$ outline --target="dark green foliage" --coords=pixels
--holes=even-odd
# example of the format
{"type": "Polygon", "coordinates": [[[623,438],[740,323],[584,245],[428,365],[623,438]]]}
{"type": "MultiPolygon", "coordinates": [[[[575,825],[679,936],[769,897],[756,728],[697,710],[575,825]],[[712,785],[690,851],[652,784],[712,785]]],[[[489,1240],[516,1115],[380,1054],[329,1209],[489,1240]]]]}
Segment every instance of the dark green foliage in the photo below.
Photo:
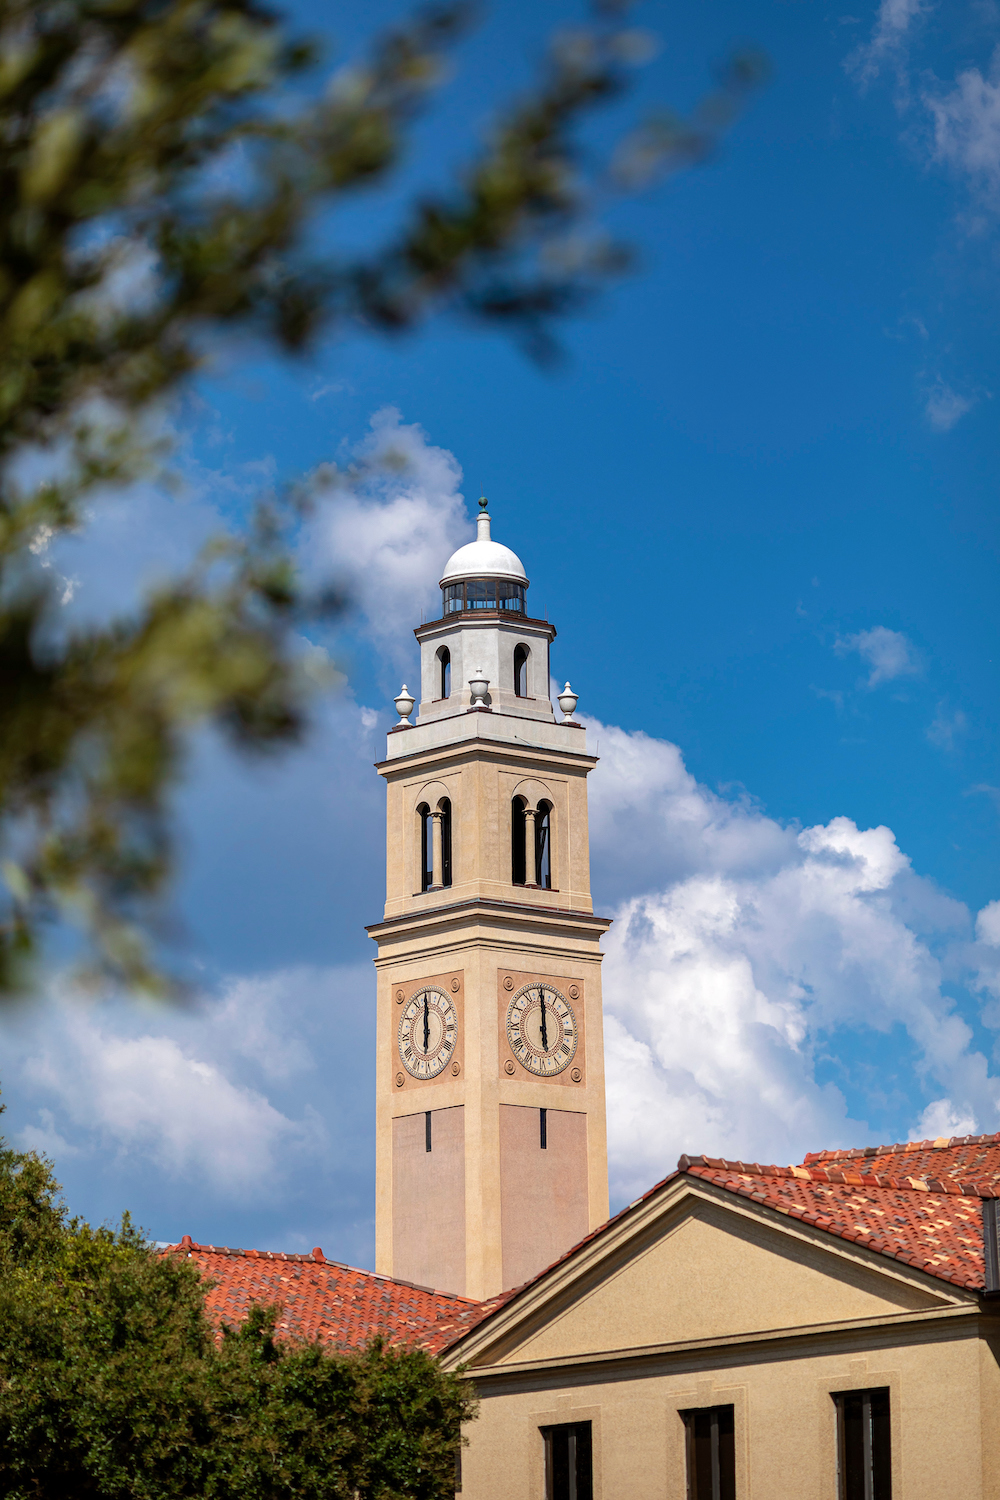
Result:
{"type": "Polygon", "coordinates": [[[330,1355],[317,1346],[274,1342],[275,1309],[254,1308],[243,1326],[218,1341],[204,1311],[205,1287],[191,1263],[155,1253],[125,1218],[118,1231],[92,1228],[66,1215],[48,1165],[32,1154],[0,1150],[0,1493],[12,1500],[50,1500],[199,1497],[209,1500],[410,1500],[441,1500],[454,1492],[454,1455],[461,1425],[475,1414],[469,1389],[419,1350],[398,1350],[377,1340],[358,1355],[330,1355]]]}

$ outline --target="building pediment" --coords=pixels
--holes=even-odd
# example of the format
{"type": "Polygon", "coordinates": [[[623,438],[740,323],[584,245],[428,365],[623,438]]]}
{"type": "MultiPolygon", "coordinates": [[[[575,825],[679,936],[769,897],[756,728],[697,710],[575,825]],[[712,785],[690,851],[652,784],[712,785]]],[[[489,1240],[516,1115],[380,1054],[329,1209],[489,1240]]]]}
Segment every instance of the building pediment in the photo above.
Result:
{"type": "Polygon", "coordinates": [[[518,1293],[449,1352],[448,1363],[468,1362],[472,1367],[547,1363],[626,1354],[634,1351],[763,1337],[977,1305],[976,1296],[868,1249],[685,1174],[678,1174],[655,1194],[518,1293]]]}

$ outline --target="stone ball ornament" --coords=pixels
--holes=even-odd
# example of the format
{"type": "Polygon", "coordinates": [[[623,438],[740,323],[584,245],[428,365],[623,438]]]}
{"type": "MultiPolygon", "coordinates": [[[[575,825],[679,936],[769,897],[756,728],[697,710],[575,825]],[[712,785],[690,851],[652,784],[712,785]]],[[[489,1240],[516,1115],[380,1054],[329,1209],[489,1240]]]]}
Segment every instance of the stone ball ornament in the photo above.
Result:
{"type": "Polygon", "coordinates": [[[563,722],[571,721],[577,707],[579,696],[572,691],[570,684],[566,682],[563,690],[558,696],[558,702],[563,714],[563,722]]]}
{"type": "Polygon", "coordinates": [[[393,700],[401,723],[395,727],[412,727],[409,720],[409,716],[413,709],[416,700],[409,692],[404,682],[400,694],[393,700]]]}

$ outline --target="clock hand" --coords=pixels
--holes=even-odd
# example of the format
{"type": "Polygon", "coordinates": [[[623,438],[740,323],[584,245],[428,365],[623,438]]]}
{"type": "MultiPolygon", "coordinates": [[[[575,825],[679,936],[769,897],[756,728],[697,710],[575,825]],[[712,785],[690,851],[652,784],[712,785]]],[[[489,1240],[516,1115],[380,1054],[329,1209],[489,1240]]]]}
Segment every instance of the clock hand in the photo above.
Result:
{"type": "Polygon", "coordinates": [[[423,1050],[426,1056],[429,1050],[429,1001],[426,992],[424,998],[423,1021],[423,1050]]]}
{"type": "Polygon", "coordinates": [[[539,992],[541,1007],[541,1037],[543,1050],[547,1052],[548,1048],[547,1031],[546,1012],[544,996],[544,989],[540,987],[539,992]]]}

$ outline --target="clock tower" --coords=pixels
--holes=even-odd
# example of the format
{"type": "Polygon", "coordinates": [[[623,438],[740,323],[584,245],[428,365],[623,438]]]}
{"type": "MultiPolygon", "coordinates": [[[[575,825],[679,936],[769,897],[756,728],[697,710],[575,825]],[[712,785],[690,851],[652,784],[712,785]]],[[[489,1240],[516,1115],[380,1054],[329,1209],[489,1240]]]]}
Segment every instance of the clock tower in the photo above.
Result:
{"type": "Polygon", "coordinates": [[[384,920],[367,929],[377,944],[377,1269],[386,1275],[484,1299],[531,1277],[609,1216],[599,940],[611,923],[593,914],[590,891],[586,777],[597,761],[587,752],[585,728],[573,719],[577,700],[566,685],[558,721],[549,698],[549,648],[556,629],[527,608],[528,579],[516,554],[491,539],[486,500],[481,500],[477,539],[454,553],[443,572],[441,616],[414,631],[422,649],[420,702],[404,690],[395,702],[401,719],[388,736],[386,759],[376,767],[387,784],[387,887],[384,920]]]}

